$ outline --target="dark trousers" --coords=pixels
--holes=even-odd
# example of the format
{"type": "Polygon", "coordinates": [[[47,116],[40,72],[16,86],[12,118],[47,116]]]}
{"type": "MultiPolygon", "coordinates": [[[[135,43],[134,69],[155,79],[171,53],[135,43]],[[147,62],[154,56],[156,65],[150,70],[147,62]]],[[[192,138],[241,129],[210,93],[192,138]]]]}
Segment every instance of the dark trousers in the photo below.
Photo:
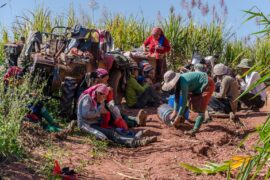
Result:
{"type": "Polygon", "coordinates": [[[208,110],[223,112],[229,114],[231,111],[232,113],[231,104],[230,106],[230,101],[227,99],[223,99],[217,98],[212,96],[208,105],[208,110]]]}
{"type": "Polygon", "coordinates": [[[126,136],[122,134],[121,134],[118,132],[113,128],[103,128],[98,125],[99,124],[93,124],[95,125],[91,125],[91,127],[99,131],[104,134],[107,138],[117,144],[118,144],[128,147],[133,147],[135,146],[134,143],[135,138],[130,136],[126,136]]]}
{"type": "Polygon", "coordinates": [[[158,82],[162,82],[163,80],[163,76],[167,69],[166,61],[165,57],[164,59],[157,59],[156,62],[156,81],[158,82]]]}
{"type": "Polygon", "coordinates": [[[262,108],[264,106],[265,102],[266,101],[261,100],[261,96],[259,95],[255,97],[254,96],[256,95],[249,93],[246,94],[240,98],[240,102],[245,104],[247,107],[252,109],[255,108],[262,108]]]}
{"type": "Polygon", "coordinates": [[[140,109],[143,108],[148,105],[149,106],[154,106],[154,107],[159,105],[160,99],[159,95],[157,93],[154,89],[155,88],[149,87],[138,97],[137,103],[131,108],[136,108],[140,109]]]}

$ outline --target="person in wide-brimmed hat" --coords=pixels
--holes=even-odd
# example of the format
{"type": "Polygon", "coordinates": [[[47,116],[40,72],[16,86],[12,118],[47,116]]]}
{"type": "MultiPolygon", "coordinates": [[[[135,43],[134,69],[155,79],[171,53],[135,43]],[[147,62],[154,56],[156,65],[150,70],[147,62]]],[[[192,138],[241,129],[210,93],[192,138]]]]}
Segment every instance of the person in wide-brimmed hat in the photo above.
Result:
{"type": "Polygon", "coordinates": [[[215,92],[212,97],[209,103],[208,108],[209,111],[213,111],[217,113],[223,113],[230,114],[231,121],[235,119],[235,114],[237,110],[237,107],[238,103],[237,98],[239,95],[239,87],[237,81],[232,77],[228,75],[228,67],[223,64],[218,64],[214,66],[213,72],[217,80],[220,81],[220,87],[219,92],[215,92]]]}
{"type": "MultiPolygon", "coordinates": [[[[255,110],[257,111],[264,106],[266,99],[266,95],[265,84],[263,83],[258,84],[258,85],[243,96],[240,98],[240,102],[244,104],[246,106],[251,110],[255,110]]],[[[242,92],[247,90],[253,85],[261,79],[261,77],[259,73],[254,71],[252,72],[248,72],[252,66],[251,61],[252,60],[246,59],[242,59],[240,63],[237,66],[238,69],[240,69],[242,74],[244,74],[249,73],[242,79],[243,78],[239,75],[236,76],[240,84],[242,92]]]]}
{"type": "Polygon", "coordinates": [[[204,119],[204,115],[209,101],[211,97],[214,90],[214,81],[203,72],[190,72],[182,74],[181,75],[172,71],[167,71],[164,75],[164,82],[162,88],[163,91],[170,91],[174,90],[175,98],[174,112],[171,115],[172,125],[177,127],[184,121],[183,117],[188,99],[190,93],[191,95],[189,101],[189,106],[191,110],[197,112],[198,116],[196,120],[194,128],[190,131],[186,132],[186,134],[194,135],[200,127],[204,119]],[[179,102],[180,94],[182,97],[182,103],[180,106],[179,102]],[[177,112],[178,107],[179,111],[177,112]]]}

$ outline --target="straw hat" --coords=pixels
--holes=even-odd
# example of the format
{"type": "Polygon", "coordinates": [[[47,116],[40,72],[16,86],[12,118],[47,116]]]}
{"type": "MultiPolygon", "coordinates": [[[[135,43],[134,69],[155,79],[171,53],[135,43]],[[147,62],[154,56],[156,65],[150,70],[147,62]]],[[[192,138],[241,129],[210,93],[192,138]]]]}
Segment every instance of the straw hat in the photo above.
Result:
{"type": "Polygon", "coordinates": [[[251,68],[252,64],[251,66],[251,61],[248,59],[242,59],[241,61],[237,66],[237,68],[247,68],[247,69],[251,68]]]}
{"type": "Polygon", "coordinates": [[[164,74],[164,84],[162,86],[162,90],[165,91],[169,91],[173,89],[178,81],[180,77],[180,74],[178,73],[174,73],[176,72],[170,70],[168,71],[164,74]]]}
{"type": "Polygon", "coordinates": [[[225,64],[220,63],[220,64],[215,65],[213,70],[214,74],[215,75],[219,75],[217,76],[221,75],[224,75],[228,73],[228,69],[227,66],[223,65],[225,64]]]}

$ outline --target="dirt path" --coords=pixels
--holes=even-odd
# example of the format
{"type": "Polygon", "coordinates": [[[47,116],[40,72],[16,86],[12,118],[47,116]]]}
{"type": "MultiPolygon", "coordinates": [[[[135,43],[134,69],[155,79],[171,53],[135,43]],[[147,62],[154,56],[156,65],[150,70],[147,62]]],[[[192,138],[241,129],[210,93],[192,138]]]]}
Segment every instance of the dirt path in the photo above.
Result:
{"type": "MultiPolygon", "coordinates": [[[[158,136],[158,142],[148,146],[133,149],[120,147],[109,147],[106,153],[97,155],[93,153],[93,148],[89,143],[85,143],[84,137],[80,136],[69,137],[67,141],[57,143],[61,152],[61,156],[60,160],[63,166],[80,169],[80,173],[84,175],[86,179],[127,179],[131,178],[138,179],[179,179],[183,180],[188,179],[225,179],[225,175],[219,174],[211,176],[197,176],[179,166],[180,161],[194,165],[201,165],[208,161],[215,162],[221,162],[228,159],[233,155],[248,154],[252,153],[251,149],[257,138],[256,134],[252,134],[254,128],[263,123],[267,116],[267,106],[260,112],[249,114],[240,114],[240,118],[247,127],[242,127],[231,122],[226,119],[214,119],[214,121],[203,125],[199,133],[196,134],[196,137],[190,137],[183,134],[183,130],[191,129],[193,126],[192,122],[187,122],[179,129],[169,128],[159,121],[154,109],[148,109],[149,116],[147,126],[142,128],[136,128],[136,130],[143,129],[150,129],[149,134],[158,136]],[[249,133],[251,133],[244,143],[244,147],[236,148],[240,143],[249,133]]],[[[26,179],[38,179],[30,172],[24,170],[25,176],[20,176],[26,179]]],[[[44,156],[45,151],[38,149],[32,152],[34,156],[44,156]]]]}

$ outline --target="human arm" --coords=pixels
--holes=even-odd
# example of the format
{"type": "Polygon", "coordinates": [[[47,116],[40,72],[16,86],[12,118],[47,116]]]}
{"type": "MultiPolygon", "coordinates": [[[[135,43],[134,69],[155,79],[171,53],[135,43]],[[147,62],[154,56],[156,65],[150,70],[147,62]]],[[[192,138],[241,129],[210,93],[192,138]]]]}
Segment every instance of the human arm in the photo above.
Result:
{"type": "Polygon", "coordinates": [[[151,36],[149,37],[144,41],[143,46],[145,52],[146,47],[150,44],[151,40],[151,36]]]}
{"type": "Polygon", "coordinates": [[[236,79],[238,83],[241,90],[244,91],[246,88],[246,84],[244,80],[242,79],[241,75],[237,74],[239,75],[236,75],[236,79]]]}
{"type": "Polygon", "coordinates": [[[229,89],[229,84],[230,86],[229,81],[229,79],[226,78],[221,81],[220,89],[219,93],[214,93],[214,96],[217,98],[225,98],[227,93],[229,89]]]}
{"type": "Polygon", "coordinates": [[[260,79],[260,74],[257,72],[252,72],[250,76],[250,78],[246,83],[246,90],[252,86],[254,84],[260,79]]]}
{"type": "Polygon", "coordinates": [[[135,78],[131,77],[133,79],[130,79],[130,84],[131,88],[135,90],[136,93],[140,94],[144,92],[147,87],[150,87],[147,85],[141,86],[136,80],[135,78]]]}
{"type": "Polygon", "coordinates": [[[101,116],[101,114],[102,106],[100,105],[97,107],[93,107],[94,104],[92,98],[91,100],[90,96],[87,95],[83,97],[82,98],[79,103],[79,106],[78,107],[82,118],[89,120],[92,120],[97,118],[101,116]]]}
{"type": "MultiPolygon", "coordinates": [[[[188,99],[188,95],[189,91],[188,84],[186,82],[182,82],[184,83],[181,83],[181,89],[182,103],[183,104],[179,105],[178,104],[179,110],[177,115],[179,116],[183,116],[185,108],[186,108],[187,103],[188,99]]],[[[177,99],[178,101],[180,100],[178,99],[177,99]]]]}

